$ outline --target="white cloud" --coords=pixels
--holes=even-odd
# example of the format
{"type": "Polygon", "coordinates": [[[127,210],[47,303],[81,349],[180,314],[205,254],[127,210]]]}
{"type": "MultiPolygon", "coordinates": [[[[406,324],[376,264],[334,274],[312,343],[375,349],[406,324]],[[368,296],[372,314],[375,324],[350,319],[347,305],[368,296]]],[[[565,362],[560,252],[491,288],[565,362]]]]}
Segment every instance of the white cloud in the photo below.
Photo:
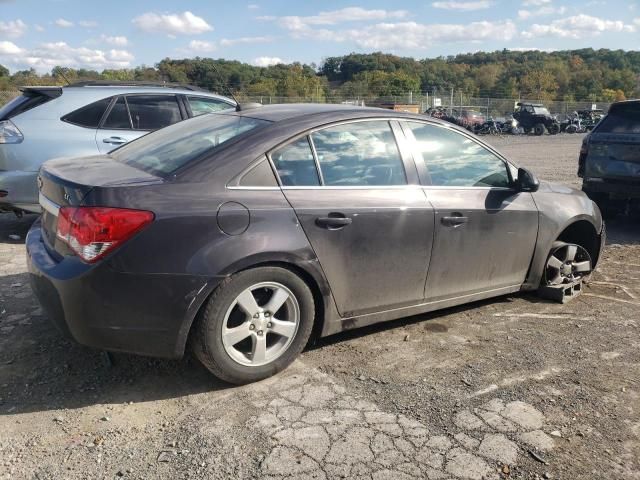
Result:
{"type": "Polygon", "coordinates": [[[231,46],[239,44],[248,44],[259,43],[257,44],[268,43],[274,41],[274,38],[270,36],[259,36],[255,37],[243,37],[232,39],[228,39],[224,38],[220,40],[220,46],[231,46]]]}
{"type": "Polygon", "coordinates": [[[45,31],[45,28],[38,24],[36,24],[35,23],[34,28],[37,32],[41,32],[45,31]]]}
{"type": "Polygon", "coordinates": [[[69,28],[74,26],[74,23],[63,18],[60,18],[56,20],[53,23],[59,27],[64,28],[69,28]]]}
{"type": "Polygon", "coordinates": [[[540,6],[547,5],[551,3],[551,0],[524,0],[523,2],[523,6],[540,6]]]}
{"type": "Polygon", "coordinates": [[[14,55],[18,55],[22,53],[24,49],[22,49],[13,43],[9,41],[0,41],[0,56],[5,55],[9,56],[14,55]]]}
{"type": "Polygon", "coordinates": [[[132,23],[141,30],[148,32],[153,32],[162,33],[170,35],[186,35],[201,34],[208,31],[212,31],[213,27],[207,23],[204,19],[195,15],[189,11],[178,14],[159,14],[152,12],[145,13],[133,19],[132,23]]]}
{"type": "Polygon", "coordinates": [[[435,43],[458,42],[476,42],[486,40],[508,41],[515,37],[517,31],[514,23],[510,21],[495,22],[481,21],[468,24],[420,24],[415,22],[385,23],[369,26],[356,30],[350,30],[344,33],[340,40],[353,40],[359,47],[371,49],[393,49],[397,50],[410,49],[423,49],[435,43]]]}
{"type": "Polygon", "coordinates": [[[27,25],[21,20],[19,19],[14,21],[0,21],[0,35],[10,38],[17,38],[23,35],[27,29],[27,25]]]}
{"type": "Polygon", "coordinates": [[[189,48],[192,52],[205,53],[211,52],[216,50],[217,46],[212,42],[196,40],[192,40],[189,44],[189,48]]]}
{"type": "Polygon", "coordinates": [[[434,8],[453,10],[467,11],[471,11],[485,9],[490,8],[493,2],[486,0],[479,0],[475,1],[438,1],[431,3],[434,8]]]}
{"type": "Polygon", "coordinates": [[[108,36],[104,34],[100,36],[102,41],[111,45],[122,47],[128,45],[128,39],[124,36],[108,36]]]}
{"type": "Polygon", "coordinates": [[[339,23],[395,19],[403,18],[407,16],[408,12],[404,10],[389,11],[380,9],[374,10],[369,10],[359,7],[349,7],[338,10],[321,12],[318,15],[308,16],[259,17],[263,20],[269,20],[278,19],[280,25],[285,28],[292,31],[308,29],[310,26],[325,25],[334,25],[339,23]]]}
{"type": "Polygon", "coordinates": [[[78,22],[78,25],[82,27],[89,28],[94,28],[98,26],[98,22],[97,21],[89,20],[83,20],[78,22]]]}
{"type": "Polygon", "coordinates": [[[574,39],[588,38],[606,32],[631,32],[635,31],[635,26],[626,24],[622,21],[607,20],[583,14],[561,19],[555,20],[548,24],[534,24],[528,30],[521,33],[526,38],[549,36],[574,39]]]}
{"type": "Polygon", "coordinates": [[[73,47],[64,42],[55,42],[43,43],[32,49],[23,49],[10,42],[0,42],[0,59],[5,63],[21,68],[27,68],[32,67],[41,72],[46,72],[59,65],[64,67],[97,69],[112,68],[125,68],[130,66],[135,57],[127,50],[113,49],[107,51],[82,47],[73,47]]]}
{"type": "Polygon", "coordinates": [[[542,16],[557,15],[561,15],[566,13],[566,7],[558,7],[558,8],[551,6],[543,6],[535,10],[518,10],[518,19],[524,20],[533,17],[542,16]]]}
{"type": "Polygon", "coordinates": [[[254,58],[253,64],[260,67],[266,67],[275,65],[285,63],[281,58],[277,57],[262,56],[255,59],[254,58]]]}
{"type": "Polygon", "coordinates": [[[250,4],[246,7],[250,10],[256,10],[260,8],[260,6],[256,4],[250,4]]]}

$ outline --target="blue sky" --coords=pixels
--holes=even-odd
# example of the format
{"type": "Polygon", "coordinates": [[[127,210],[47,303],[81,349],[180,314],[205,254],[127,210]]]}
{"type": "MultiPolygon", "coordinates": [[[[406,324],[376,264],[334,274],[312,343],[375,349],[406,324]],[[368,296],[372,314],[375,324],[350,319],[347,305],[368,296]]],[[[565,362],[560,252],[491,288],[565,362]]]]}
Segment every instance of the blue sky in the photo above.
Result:
{"type": "Polygon", "coordinates": [[[440,0],[356,1],[336,0],[310,1],[260,0],[210,1],[198,0],[140,2],[117,0],[98,2],[83,0],[0,0],[0,63],[13,70],[33,67],[40,72],[46,72],[56,65],[97,69],[152,65],[165,57],[182,58],[199,56],[234,59],[258,65],[295,61],[320,63],[324,57],[355,52],[381,51],[422,58],[483,50],[490,51],[503,48],[553,50],[583,48],[640,49],[640,0],[440,0]]]}

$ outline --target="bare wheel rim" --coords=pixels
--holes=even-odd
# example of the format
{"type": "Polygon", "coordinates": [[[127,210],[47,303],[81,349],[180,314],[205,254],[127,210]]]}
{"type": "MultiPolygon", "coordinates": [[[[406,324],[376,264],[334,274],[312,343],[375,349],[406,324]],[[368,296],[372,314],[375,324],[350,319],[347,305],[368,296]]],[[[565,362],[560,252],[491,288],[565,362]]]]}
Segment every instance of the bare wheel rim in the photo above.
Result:
{"type": "Polygon", "coordinates": [[[300,321],[300,308],[296,298],[289,288],[277,282],[261,282],[246,289],[238,295],[227,310],[222,325],[222,341],[225,351],[233,360],[242,365],[255,367],[265,365],[272,362],[284,354],[291,344],[297,333],[300,321]]]}
{"type": "Polygon", "coordinates": [[[592,268],[592,264],[590,256],[586,249],[581,246],[574,244],[564,244],[553,249],[547,262],[545,274],[545,280],[547,285],[559,285],[573,282],[585,276],[591,272],[592,268]]]}

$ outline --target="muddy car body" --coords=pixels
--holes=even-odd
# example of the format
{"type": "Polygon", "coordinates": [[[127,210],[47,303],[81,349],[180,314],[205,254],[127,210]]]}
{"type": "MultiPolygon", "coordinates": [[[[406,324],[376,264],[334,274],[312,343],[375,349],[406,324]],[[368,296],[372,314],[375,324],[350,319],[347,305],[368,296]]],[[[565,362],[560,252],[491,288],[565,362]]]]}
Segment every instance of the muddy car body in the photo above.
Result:
{"type": "Polygon", "coordinates": [[[265,107],[189,120],[148,135],[106,156],[48,162],[40,172],[43,218],[33,226],[26,241],[32,285],[51,318],[80,343],[99,348],[165,357],[181,357],[190,338],[198,357],[215,374],[236,384],[264,378],[286,367],[304,347],[313,331],[323,336],[362,326],[523,290],[535,290],[543,283],[561,282],[588,273],[597,263],[603,241],[603,225],[597,206],[581,192],[535,179],[463,129],[419,115],[343,106],[294,105],[265,107]],[[133,232],[124,241],[100,236],[127,215],[135,216],[133,232]],[[184,138],[198,131],[213,142],[210,146],[186,148],[184,138]],[[182,162],[170,164],[189,149],[182,162]],[[227,125],[233,125],[235,136],[227,133],[227,125]]]}

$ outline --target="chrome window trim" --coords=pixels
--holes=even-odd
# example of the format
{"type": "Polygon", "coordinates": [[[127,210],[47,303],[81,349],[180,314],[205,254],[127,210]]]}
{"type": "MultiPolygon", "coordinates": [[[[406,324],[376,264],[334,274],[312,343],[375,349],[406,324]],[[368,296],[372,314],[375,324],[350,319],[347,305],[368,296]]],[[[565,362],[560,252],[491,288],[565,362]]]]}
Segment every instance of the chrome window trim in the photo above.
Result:
{"type": "Polygon", "coordinates": [[[59,214],[60,206],[55,203],[46,197],[41,193],[39,193],[39,202],[43,209],[57,217],[59,214]]]}

